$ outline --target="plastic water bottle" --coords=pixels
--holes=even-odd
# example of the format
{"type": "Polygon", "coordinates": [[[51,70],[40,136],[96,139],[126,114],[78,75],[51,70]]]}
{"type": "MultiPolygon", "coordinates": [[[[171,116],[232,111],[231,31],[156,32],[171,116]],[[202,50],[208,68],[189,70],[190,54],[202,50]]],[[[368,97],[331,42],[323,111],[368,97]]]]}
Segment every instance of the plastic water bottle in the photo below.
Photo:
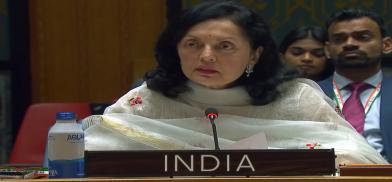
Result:
{"type": "Polygon", "coordinates": [[[60,112],[56,114],[56,122],[50,129],[48,135],[48,154],[49,174],[49,178],[79,178],[84,176],[84,133],[82,129],[81,125],[76,123],[75,113],[71,112],[60,112]]]}

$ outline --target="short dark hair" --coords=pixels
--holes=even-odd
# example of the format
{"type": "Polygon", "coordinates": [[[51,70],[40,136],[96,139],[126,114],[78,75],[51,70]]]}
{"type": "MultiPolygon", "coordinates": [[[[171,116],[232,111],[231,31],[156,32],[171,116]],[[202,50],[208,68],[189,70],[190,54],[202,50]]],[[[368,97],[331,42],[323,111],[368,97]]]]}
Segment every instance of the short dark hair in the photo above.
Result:
{"type": "MultiPolygon", "coordinates": [[[[310,38],[323,44],[327,41],[327,34],[326,30],[318,26],[303,26],[299,27],[296,27],[292,29],[292,30],[288,32],[281,42],[279,46],[279,53],[284,54],[287,50],[290,45],[299,40],[310,38]]],[[[333,74],[334,70],[334,66],[331,61],[326,58],[326,64],[325,68],[321,74],[319,78],[319,80],[314,80],[317,81],[322,80],[327,78],[333,74]]]]}
{"type": "Polygon", "coordinates": [[[356,19],[364,17],[367,17],[371,19],[376,22],[379,27],[382,38],[386,36],[386,29],[384,24],[384,20],[378,14],[373,12],[360,9],[349,8],[345,8],[332,14],[328,20],[326,22],[326,29],[328,30],[332,23],[350,20],[356,19]]]}
{"type": "Polygon", "coordinates": [[[243,74],[239,79],[235,81],[234,85],[243,85],[252,99],[254,105],[264,105],[274,100],[279,93],[276,88],[278,84],[291,78],[290,74],[285,74],[284,68],[282,63],[279,59],[277,48],[268,26],[259,14],[234,1],[207,1],[185,10],[177,20],[169,23],[161,34],[155,48],[155,56],[158,64],[157,68],[146,74],[145,78],[148,88],[159,92],[169,97],[176,97],[181,93],[187,90],[185,84],[187,80],[181,69],[179,56],[177,50],[177,45],[190,28],[199,23],[212,19],[227,19],[231,21],[242,29],[244,34],[250,42],[251,47],[254,51],[259,47],[263,47],[263,52],[260,57],[258,62],[254,67],[254,71],[249,78],[243,74]]]}

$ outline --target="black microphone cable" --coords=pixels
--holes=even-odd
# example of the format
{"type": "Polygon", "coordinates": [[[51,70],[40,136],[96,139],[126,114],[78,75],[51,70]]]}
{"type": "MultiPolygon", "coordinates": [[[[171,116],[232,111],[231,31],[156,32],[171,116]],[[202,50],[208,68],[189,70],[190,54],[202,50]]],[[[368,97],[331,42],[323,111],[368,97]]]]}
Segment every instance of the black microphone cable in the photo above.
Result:
{"type": "Polygon", "coordinates": [[[215,145],[215,150],[220,150],[218,140],[216,128],[216,126],[214,122],[217,117],[218,119],[218,110],[214,108],[207,108],[205,111],[205,115],[209,120],[212,126],[213,132],[214,141],[215,145]]]}

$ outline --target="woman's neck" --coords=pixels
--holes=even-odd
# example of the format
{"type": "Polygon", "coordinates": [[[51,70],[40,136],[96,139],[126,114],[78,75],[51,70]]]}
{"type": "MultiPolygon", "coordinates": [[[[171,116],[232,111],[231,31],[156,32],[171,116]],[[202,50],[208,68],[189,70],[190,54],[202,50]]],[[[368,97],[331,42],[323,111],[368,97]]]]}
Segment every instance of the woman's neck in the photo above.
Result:
{"type": "Polygon", "coordinates": [[[213,89],[197,84],[193,82],[189,81],[186,85],[191,88],[190,91],[185,92],[182,94],[180,94],[180,98],[186,100],[202,104],[213,105],[232,106],[245,105],[249,105],[251,102],[251,98],[247,92],[244,87],[239,86],[225,89],[213,89]]]}

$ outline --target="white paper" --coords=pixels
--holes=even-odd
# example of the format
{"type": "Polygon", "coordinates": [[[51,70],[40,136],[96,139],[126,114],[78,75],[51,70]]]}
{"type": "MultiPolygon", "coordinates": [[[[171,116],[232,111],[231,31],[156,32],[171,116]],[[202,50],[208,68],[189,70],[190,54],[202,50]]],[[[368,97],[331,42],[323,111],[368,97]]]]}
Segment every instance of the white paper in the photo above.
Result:
{"type": "Polygon", "coordinates": [[[225,149],[267,149],[268,147],[265,133],[263,132],[256,134],[244,139],[234,143],[230,145],[225,147],[225,149]]]}

